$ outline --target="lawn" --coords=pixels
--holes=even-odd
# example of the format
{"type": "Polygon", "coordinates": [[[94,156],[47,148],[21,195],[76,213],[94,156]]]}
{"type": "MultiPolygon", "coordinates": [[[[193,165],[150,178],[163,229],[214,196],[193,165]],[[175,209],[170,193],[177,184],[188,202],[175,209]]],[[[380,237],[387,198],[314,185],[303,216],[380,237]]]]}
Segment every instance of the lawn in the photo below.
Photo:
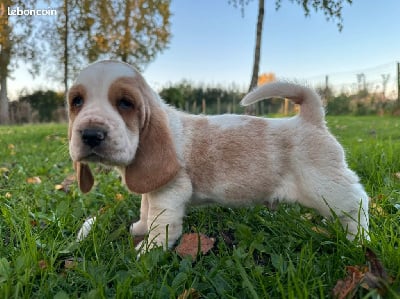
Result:
{"type": "Polygon", "coordinates": [[[359,285],[345,286],[357,298],[379,298],[381,291],[388,298],[400,298],[400,118],[384,117],[328,117],[328,125],[345,148],[350,167],[358,173],[371,198],[371,242],[364,247],[349,241],[336,220],[325,221],[312,211],[296,206],[281,205],[277,211],[271,212],[264,207],[233,209],[219,207],[190,209],[184,225],[184,232],[198,232],[214,238],[216,242],[211,251],[192,260],[188,257],[181,257],[173,250],[166,252],[156,249],[138,259],[133,240],[128,231],[130,223],[139,218],[140,197],[128,193],[121,184],[117,174],[112,171],[98,168],[96,172],[97,184],[90,194],[84,195],[78,190],[76,183],[70,184],[63,182],[74,172],[68,153],[67,126],[58,124],[0,127],[0,298],[223,298],[330,298],[338,280],[345,280],[349,272],[363,277],[379,272],[384,279],[373,286],[364,279],[359,285]],[[76,234],[85,217],[99,215],[95,228],[82,243],[75,242],[76,234]],[[376,258],[366,257],[372,252],[376,254],[376,258]]]}

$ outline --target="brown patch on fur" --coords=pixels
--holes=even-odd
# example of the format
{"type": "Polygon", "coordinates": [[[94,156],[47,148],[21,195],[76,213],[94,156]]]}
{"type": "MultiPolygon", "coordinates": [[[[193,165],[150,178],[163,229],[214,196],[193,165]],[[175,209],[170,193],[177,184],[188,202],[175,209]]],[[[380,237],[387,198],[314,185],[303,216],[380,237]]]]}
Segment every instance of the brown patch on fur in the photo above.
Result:
{"type": "Polygon", "coordinates": [[[130,128],[133,132],[136,129],[140,130],[143,125],[141,120],[145,114],[144,108],[145,106],[144,99],[147,95],[143,95],[138,87],[138,80],[134,78],[128,77],[121,77],[112,83],[109,88],[108,94],[108,98],[112,106],[116,109],[123,119],[129,129],[130,128]],[[118,105],[120,100],[124,100],[132,104],[132,107],[128,109],[121,109],[118,105]]]}
{"type": "Polygon", "coordinates": [[[78,114],[81,109],[75,108],[72,104],[73,99],[77,96],[80,96],[85,101],[87,97],[87,92],[85,87],[81,84],[78,84],[71,87],[68,92],[68,111],[69,121],[68,136],[69,140],[71,140],[72,134],[72,126],[77,114],[78,114]]]}
{"type": "Polygon", "coordinates": [[[238,118],[238,122],[244,121],[243,125],[230,128],[225,128],[209,123],[208,118],[185,118],[183,127],[190,126],[193,133],[191,148],[187,148],[187,170],[193,184],[194,192],[207,193],[214,188],[223,188],[227,199],[243,199],[243,197],[249,197],[260,200],[268,197],[272,192],[279,178],[274,176],[267,176],[271,171],[265,169],[271,165],[277,165],[276,161],[270,162],[271,157],[276,157],[276,153],[270,153],[270,151],[278,151],[273,147],[268,148],[267,131],[267,124],[264,119],[248,118],[242,116],[238,118]]]}
{"type": "Polygon", "coordinates": [[[208,135],[213,133],[208,131],[210,126],[206,117],[187,120],[185,117],[183,124],[185,126],[191,126],[194,133],[193,136],[192,142],[189,142],[190,148],[185,150],[189,156],[185,158],[188,164],[188,170],[193,186],[194,191],[199,190],[204,190],[215,182],[216,171],[214,163],[210,163],[210,155],[212,143],[212,136],[208,135]]]}
{"type": "Polygon", "coordinates": [[[133,192],[141,194],[147,193],[155,190],[166,184],[175,177],[180,168],[177,158],[175,148],[168,125],[167,115],[162,109],[153,97],[150,89],[143,79],[138,75],[133,78],[125,78],[119,83],[130,83],[132,87],[131,92],[135,95],[137,103],[144,103],[138,108],[140,111],[140,119],[141,127],[139,139],[139,145],[134,159],[131,164],[126,167],[125,172],[125,181],[128,188],[133,192]]]}

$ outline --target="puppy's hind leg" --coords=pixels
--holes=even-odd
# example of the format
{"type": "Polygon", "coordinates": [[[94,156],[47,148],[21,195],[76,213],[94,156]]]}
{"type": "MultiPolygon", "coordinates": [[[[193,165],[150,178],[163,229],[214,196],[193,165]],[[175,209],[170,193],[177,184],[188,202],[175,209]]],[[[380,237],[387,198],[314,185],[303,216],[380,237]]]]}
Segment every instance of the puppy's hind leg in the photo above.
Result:
{"type": "Polygon", "coordinates": [[[369,198],[361,184],[355,184],[350,186],[348,196],[343,198],[344,204],[349,209],[343,211],[342,214],[337,214],[342,225],[346,229],[347,227],[347,238],[351,240],[357,237],[360,239],[370,240],[369,233],[369,214],[368,210],[369,202],[369,198]]]}
{"type": "Polygon", "coordinates": [[[361,184],[357,182],[351,183],[347,182],[336,183],[330,182],[330,186],[326,186],[325,192],[323,192],[321,201],[314,207],[318,210],[321,215],[326,216],[332,215],[332,211],[337,216],[343,227],[347,232],[347,239],[352,240],[358,237],[361,239],[369,240],[369,221],[368,208],[369,198],[361,184]]]}

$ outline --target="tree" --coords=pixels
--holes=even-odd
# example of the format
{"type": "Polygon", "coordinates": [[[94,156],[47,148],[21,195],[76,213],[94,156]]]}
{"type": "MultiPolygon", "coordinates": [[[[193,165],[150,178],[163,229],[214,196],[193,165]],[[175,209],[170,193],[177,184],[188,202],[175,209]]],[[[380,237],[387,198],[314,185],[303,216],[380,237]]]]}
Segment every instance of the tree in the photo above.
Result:
{"type": "Polygon", "coordinates": [[[46,44],[47,63],[45,67],[50,78],[54,80],[63,82],[64,92],[66,94],[70,82],[75,76],[86,60],[84,47],[85,43],[84,25],[82,23],[84,11],[82,7],[87,4],[90,7],[91,0],[87,1],[63,0],[54,1],[52,0],[47,0],[48,5],[57,10],[57,17],[43,19],[40,28],[40,35],[46,38],[42,42],[46,44]]]}
{"type": "Polygon", "coordinates": [[[37,49],[35,41],[32,37],[33,29],[32,22],[33,18],[22,16],[8,16],[8,7],[18,7],[22,10],[27,8],[32,9],[34,8],[35,1],[31,0],[19,1],[6,0],[1,3],[0,26],[0,124],[7,124],[9,121],[9,107],[7,85],[7,79],[18,65],[18,59],[23,60],[29,63],[31,73],[34,74],[38,72],[38,63],[35,59],[36,49],[37,49]]]}
{"type": "MultiPolygon", "coordinates": [[[[295,3],[302,6],[306,17],[308,17],[313,8],[316,12],[322,11],[328,20],[336,20],[339,31],[342,31],[343,26],[342,9],[345,2],[352,4],[352,0],[323,0],[325,1],[317,0],[290,0],[290,2],[295,3]]],[[[259,71],[259,67],[261,46],[261,41],[263,25],[265,0],[258,0],[258,13],[256,31],[256,42],[254,52],[253,70],[249,87],[249,92],[257,86],[257,80],[259,71]]],[[[243,14],[244,12],[244,8],[251,0],[228,0],[230,4],[231,2],[235,7],[240,6],[243,14]]],[[[275,0],[276,10],[281,9],[282,0],[275,0]]]]}
{"type": "Polygon", "coordinates": [[[170,40],[170,0],[140,0],[112,1],[98,0],[90,1],[86,0],[85,4],[83,8],[85,12],[82,22],[84,25],[83,29],[86,33],[88,38],[86,40],[87,56],[91,62],[100,58],[107,58],[120,59],[137,67],[143,66],[153,60],[157,53],[161,52],[168,44],[170,40]],[[93,2],[90,7],[87,2],[93,2]]]}
{"type": "Polygon", "coordinates": [[[158,52],[165,48],[169,41],[170,35],[169,10],[170,0],[129,0],[125,1],[89,0],[80,1],[70,0],[59,0],[57,5],[55,1],[51,1],[52,6],[58,6],[58,18],[47,23],[43,23],[42,31],[50,32],[48,41],[51,55],[55,61],[52,65],[58,66],[62,64],[63,68],[53,67],[48,70],[54,79],[63,80],[65,92],[68,88],[69,83],[83,64],[100,59],[119,59],[139,67],[145,65],[153,59],[158,52]]]}
{"type": "Polygon", "coordinates": [[[26,102],[30,104],[32,108],[38,111],[39,117],[39,122],[46,122],[53,121],[53,115],[57,108],[63,107],[64,103],[64,99],[63,95],[50,90],[46,91],[39,90],[29,95],[24,96],[19,98],[19,102],[26,102]]]}

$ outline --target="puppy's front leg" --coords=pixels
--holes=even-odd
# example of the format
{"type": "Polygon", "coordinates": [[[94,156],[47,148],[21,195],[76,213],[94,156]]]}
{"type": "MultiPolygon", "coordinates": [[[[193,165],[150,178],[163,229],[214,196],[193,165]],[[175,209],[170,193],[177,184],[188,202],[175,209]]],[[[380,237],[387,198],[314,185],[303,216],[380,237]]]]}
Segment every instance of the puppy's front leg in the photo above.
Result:
{"type": "Polygon", "coordinates": [[[147,194],[143,194],[142,197],[141,201],[140,216],[140,220],[134,223],[130,226],[130,232],[132,236],[143,236],[147,234],[148,232],[148,228],[147,223],[149,206],[148,202],[148,198],[147,194]]]}
{"type": "Polygon", "coordinates": [[[185,205],[175,206],[173,209],[165,207],[161,207],[151,202],[150,205],[148,219],[148,226],[149,232],[146,249],[150,249],[154,247],[162,246],[165,250],[172,247],[175,243],[182,233],[182,228],[183,218],[185,210],[185,205]]]}
{"type": "MultiPolygon", "coordinates": [[[[141,214],[144,214],[145,210],[143,198],[145,198],[147,203],[147,226],[148,238],[137,245],[137,249],[142,253],[143,253],[152,248],[162,246],[165,250],[172,247],[181,235],[182,233],[182,224],[187,202],[190,200],[192,193],[192,189],[190,181],[185,175],[179,175],[170,185],[164,187],[159,190],[146,194],[142,199],[142,203],[141,214]]],[[[139,227],[143,224],[143,220],[145,219],[145,215],[141,215],[140,226],[136,223],[131,226],[131,233],[133,227],[135,231],[139,227]]]]}

